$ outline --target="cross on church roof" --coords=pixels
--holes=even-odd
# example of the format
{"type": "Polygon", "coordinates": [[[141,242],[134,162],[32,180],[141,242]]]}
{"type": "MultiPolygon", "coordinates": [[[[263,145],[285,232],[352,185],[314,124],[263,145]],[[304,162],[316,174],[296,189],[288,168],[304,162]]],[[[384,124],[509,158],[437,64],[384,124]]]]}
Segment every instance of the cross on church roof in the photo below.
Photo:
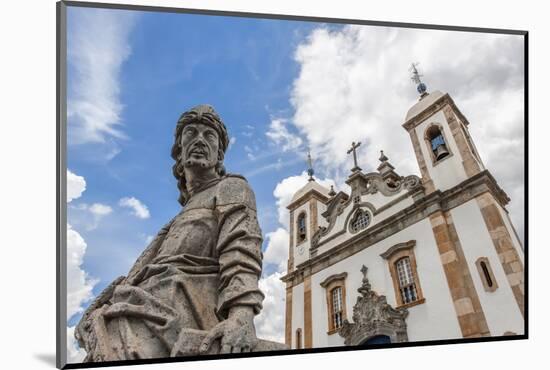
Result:
{"type": "Polygon", "coordinates": [[[313,174],[314,176],[314,171],[312,163],[312,160],[309,148],[307,157],[308,167],[307,174],[308,172],[309,177],[308,181],[314,181],[313,174]]]}
{"type": "Polygon", "coordinates": [[[347,154],[349,154],[353,152],[354,167],[350,170],[353,172],[356,172],[361,170],[362,169],[358,166],[357,161],[356,149],[361,145],[361,141],[356,144],[355,142],[352,142],[352,146],[351,147],[347,152],[347,154]]]}
{"type": "Polygon", "coordinates": [[[417,86],[417,90],[419,94],[423,97],[428,94],[427,93],[427,88],[426,84],[421,81],[420,77],[424,77],[419,72],[417,68],[419,64],[418,62],[414,63],[411,63],[411,67],[409,69],[412,73],[411,79],[417,86]]]}

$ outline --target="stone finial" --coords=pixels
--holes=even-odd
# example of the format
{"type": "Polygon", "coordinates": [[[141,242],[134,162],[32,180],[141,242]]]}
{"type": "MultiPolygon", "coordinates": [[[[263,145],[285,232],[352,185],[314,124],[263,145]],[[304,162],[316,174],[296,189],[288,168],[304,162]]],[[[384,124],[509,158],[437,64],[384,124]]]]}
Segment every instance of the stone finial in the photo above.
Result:
{"type": "Polygon", "coordinates": [[[379,160],[380,162],[384,162],[388,161],[388,157],[384,155],[384,154],[383,150],[380,150],[381,156],[380,154],[379,160]]]}
{"type": "Polygon", "coordinates": [[[332,197],[336,195],[336,193],[334,189],[333,185],[331,185],[330,190],[328,194],[328,195],[332,197]]]}
{"type": "Polygon", "coordinates": [[[362,284],[358,291],[360,293],[364,296],[366,296],[371,290],[371,286],[367,276],[368,269],[364,264],[360,270],[363,275],[362,284]]]}

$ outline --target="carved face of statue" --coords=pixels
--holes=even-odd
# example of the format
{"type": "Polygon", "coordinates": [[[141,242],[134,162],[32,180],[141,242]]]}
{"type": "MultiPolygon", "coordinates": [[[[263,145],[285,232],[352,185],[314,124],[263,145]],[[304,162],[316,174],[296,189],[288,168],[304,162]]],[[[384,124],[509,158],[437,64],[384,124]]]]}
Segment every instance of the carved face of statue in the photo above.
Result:
{"type": "Polygon", "coordinates": [[[181,136],[181,159],[185,168],[199,167],[205,169],[215,167],[219,160],[219,138],[215,129],[208,125],[200,123],[191,123],[184,126],[181,136]]]}

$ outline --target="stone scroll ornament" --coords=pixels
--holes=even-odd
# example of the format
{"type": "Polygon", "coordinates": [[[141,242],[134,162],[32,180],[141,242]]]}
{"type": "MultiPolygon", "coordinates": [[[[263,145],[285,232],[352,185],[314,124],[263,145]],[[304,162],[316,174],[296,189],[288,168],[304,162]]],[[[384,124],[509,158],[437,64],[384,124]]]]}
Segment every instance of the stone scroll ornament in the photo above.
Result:
{"type": "Polygon", "coordinates": [[[243,176],[224,173],[223,158],[229,142],[225,125],[210,105],[200,105],[182,114],[177,123],[172,155],[175,161],[173,173],[177,180],[180,193],[181,212],[162,228],[137,260],[126,276],[119,277],[104,290],[86,310],[75,331],[75,335],[81,347],[86,350],[85,362],[93,362],[161,358],[194,355],[267,351],[288,349],[284,344],[258,339],[256,335],[253,319],[261,310],[264,294],[259,290],[258,281],[262,271],[261,232],[258,222],[254,193],[243,176]]]}
{"type": "Polygon", "coordinates": [[[346,345],[363,345],[370,339],[382,335],[389,337],[392,343],[408,341],[406,319],[408,315],[408,310],[404,308],[395,309],[388,304],[385,296],[381,296],[371,289],[370,283],[367,277],[367,267],[363,265],[361,271],[363,274],[362,286],[357,290],[360,294],[353,309],[353,324],[345,320],[338,333],[343,338],[346,345]]]}

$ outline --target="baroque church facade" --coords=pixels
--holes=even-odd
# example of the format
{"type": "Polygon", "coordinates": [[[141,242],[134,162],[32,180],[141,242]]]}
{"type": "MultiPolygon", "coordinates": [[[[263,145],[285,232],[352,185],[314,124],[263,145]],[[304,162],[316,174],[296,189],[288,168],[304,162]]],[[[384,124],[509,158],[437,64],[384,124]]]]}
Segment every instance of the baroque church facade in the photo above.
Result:
{"type": "MultiPolygon", "coordinates": [[[[383,152],[376,172],[364,173],[356,162],[346,182],[351,188],[350,194],[323,187],[310,176],[310,181],[294,195],[288,207],[290,220],[288,271],[282,280],[286,285],[285,343],[293,349],[362,344],[453,339],[524,334],[524,256],[523,247],[510,220],[506,206],[510,200],[484,165],[468,130],[469,122],[448,94],[436,90],[428,94],[414,69],[420,99],[407,113],[403,127],[409,134],[422,177],[399,175],[383,152]]],[[[358,144],[353,143],[351,151],[354,155],[358,144]]]]}

